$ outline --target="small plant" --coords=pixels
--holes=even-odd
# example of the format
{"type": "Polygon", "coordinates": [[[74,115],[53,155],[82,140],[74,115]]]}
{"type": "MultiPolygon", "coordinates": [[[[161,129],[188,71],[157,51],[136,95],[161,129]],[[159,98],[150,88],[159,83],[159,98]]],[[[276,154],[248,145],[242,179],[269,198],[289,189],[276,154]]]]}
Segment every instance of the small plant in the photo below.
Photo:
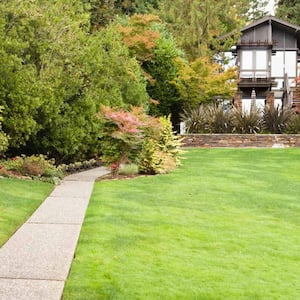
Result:
{"type": "Polygon", "coordinates": [[[234,131],[238,133],[247,134],[259,133],[262,131],[263,127],[263,120],[261,116],[261,112],[259,108],[253,108],[248,112],[244,111],[244,112],[240,109],[235,108],[233,114],[233,119],[234,131]]]}
{"type": "Polygon", "coordinates": [[[213,105],[215,104],[207,106],[207,111],[206,115],[207,121],[207,126],[210,133],[231,133],[233,129],[233,114],[231,109],[225,109],[223,106],[219,105],[213,105]]]}
{"type": "Polygon", "coordinates": [[[119,172],[120,175],[127,175],[125,176],[130,175],[128,176],[133,175],[137,175],[139,173],[139,169],[138,165],[134,164],[130,163],[132,164],[126,164],[121,166],[119,172]]]}
{"type": "Polygon", "coordinates": [[[180,140],[174,135],[171,124],[170,117],[162,117],[156,120],[156,125],[151,121],[151,127],[145,131],[146,135],[143,142],[141,151],[138,158],[139,166],[141,172],[147,174],[160,174],[167,173],[175,169],[180,163],[180,156],[181,152],[180,148],[181,144],[180,140]]]}
{"type": "Polygon", "coordinates": [[[63,172],[61,168],[55,166],[54,160],[50,159],[43,155],[34,155],[30,156],[19,156],[3,161],[1,165],[3,170],[5,170],[4,175],[9,176],[22,176],[37,177],[42,180],[48,177],[47,181],[51,181],[53,178],[53,182],[57,182],[57,178],[58,179],[63,177],[63,172]]]}
{"type": "Polygon", "coordinates": [[[144,124],[139,117],[140,112],[136,111],[137,116],[133,113],[122,110],[124,109],[116,110],[108,107],[102,106],[101,112],[99,118],[103,129],[101,133],[101,139],[100,137],[101,144],[102,160],[110,167],[112,175],[116,176],[118,174],[121,164],[134,160],[142,144],[142,127],[144,124]]]}
{"type": "Polygon", "coordinates": [[[185,121],[186,131],[189,133],[204,133],[207,127],[207,121],[205,109],[203,105],[198,106],[200,107],[195,108],[191,108],[185,109],[181,115],[181,119],[184,123],[185,121]]]}
{"type": "Polygon", "coordinates": [[[285,129],[286,132],[295,134],[299,134],[300,132],[300,114],[292,114],[288,121],[287,122],[285,129]]]}
{"type": "Polygon", "coordinates": [[[264,116],[263,114],[264,125],[265,129],[271,133],[278,134],[283,133],[283,131],[287,128],[289,121],[293,114],[293,111],[289,108],[280,108],[278,105],[277,107],[266,105],[264,109],[264,116]]]}

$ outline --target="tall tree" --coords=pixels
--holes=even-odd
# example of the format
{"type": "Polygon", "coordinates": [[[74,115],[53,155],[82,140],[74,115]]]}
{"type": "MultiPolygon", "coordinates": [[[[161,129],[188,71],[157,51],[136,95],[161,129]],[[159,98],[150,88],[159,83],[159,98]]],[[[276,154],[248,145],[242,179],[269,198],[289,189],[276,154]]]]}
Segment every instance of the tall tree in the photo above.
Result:
{"type": "Polygon", "coordinates": [[[212,0],[166,0],[161,3],[161,15],[164,21],[170,24],[173,33],[180,45],[185,50],[191,61],[198,57],[230,48],[244,22],[239,16],[239,1],[228,0],[224,1],[212,0]],[[227,37],[221,40],[217,37],[230,33],[227,37]]]}
{"type": "Polygon", "coordinates": [[[146,14],[152,11],[152,9],[158,9],[158,3],[162,0],[81,0],[88,8],[91,14],[90,20],[91,24],[93,30],[97,30],[101,27],[105,26],[115,19],[115,17],[121,15],[125,15],[130,16],[134,14],[139,14],[141,13],[146,14]]]}
{"type": "Polygon", "coordinates": [[[246,16],[247,21],[253,21],[263,17],[267,15],[268,14],[268,10],[267,12],[266,7],[269,1],[267,0],[251,0],[244,10],[242,9],[241,11],[245,18],[246,16]]]}
{"type": "Polygon", "coordinates": [[[276,15],[276,16],[280,18],[296,25],[300,25],[300,1],[298,0],[280,0],[277,2],[276,15]]]}
{"type": "Polygon", "coordinates": [[[80,2],[73,0],[35,1],[26,1],[13,0],[0,3],[0,105],[4,106],[3,117],[3,129],[11,137],[10,142],[11,150],[21,152],[33,152],[47,153],[60,159],[67,161],[83,157],[94,151],[97,151],[98,121],[95,116],[101,104],[124,107],[131,105],[146,105],[148,98],[146,91],[146,84],[136,60],[129,55],[128,48],[123,44],[116,28],[109,27],[102,31],[90,35],[89,26],[89,15],[80,2]]]}

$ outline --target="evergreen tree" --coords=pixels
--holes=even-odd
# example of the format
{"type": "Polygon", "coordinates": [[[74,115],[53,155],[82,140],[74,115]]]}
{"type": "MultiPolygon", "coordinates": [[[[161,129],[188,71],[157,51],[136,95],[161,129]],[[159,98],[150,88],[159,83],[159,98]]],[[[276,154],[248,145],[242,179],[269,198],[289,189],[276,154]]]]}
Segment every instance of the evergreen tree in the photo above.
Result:
{"type": "Polygon", "coordinates": [[[300,1],[298,0],[280,0],[277,2],[276,15],[276,16],[291,23],[299,26],[300,24],[300,1]]]}

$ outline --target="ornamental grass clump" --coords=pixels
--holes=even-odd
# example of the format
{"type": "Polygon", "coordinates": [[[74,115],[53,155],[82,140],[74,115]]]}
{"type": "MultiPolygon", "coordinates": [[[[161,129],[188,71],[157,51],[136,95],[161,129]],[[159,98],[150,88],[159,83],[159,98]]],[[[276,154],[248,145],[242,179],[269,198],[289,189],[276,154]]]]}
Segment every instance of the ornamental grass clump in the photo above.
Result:
{"type": "Polygon", "coordinates": [[[253,134],[262,132],[263,128],[263,120],[261,115],[261,111],[258,107],[253,107],[249,112],[241,110],[241,109],[234,108],[233,116],[233,120],[234,132],[240,133],[243,134],[253,134]]]}
{"type": "Polygon", "coordinates": [[[284,132],[288,126],[289,121],[294,113],[290,107],[284,108],[278,107],[280,106],[274,107],[275,106],[266,105],[264,109],[263,119],[265,128],[268,132],[276,134],[279,134],[284,132]]]}
{"type": "Polygon", "coordinates": [[[190,108],[184,109],[180,116],[182,121],[185,123],[187,133],[205,133],[207,129],[207,120],[206,113],[205,109],[203,105],[198,106],[200,107],[194,108],[190,108]]]}
{"type": "Polygon", "coordinates": [[[221,105],[212,104],[207,107],[206,120],[207,118],[207,125],[210,133],[232,133],[233,129],[233,114],[231,109],[226,109],[221,105]]]}
{"type": "Polygon", "coordinates": [[[287,123],[285,128],[285,132],[289,133],[298,134],[300,133],[300,114],[292,114],[287,123]]]}

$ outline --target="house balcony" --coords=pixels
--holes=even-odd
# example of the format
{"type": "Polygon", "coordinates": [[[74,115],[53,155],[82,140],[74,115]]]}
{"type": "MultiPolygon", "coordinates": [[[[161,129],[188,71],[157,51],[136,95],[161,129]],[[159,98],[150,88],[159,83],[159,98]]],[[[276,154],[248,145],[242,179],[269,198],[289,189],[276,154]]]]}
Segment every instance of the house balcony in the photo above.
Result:
{"type": "Polygon", "coordinates": [[[276,87],[277,83],[275,80],[275,78],[269,78],[267,77],[263,78],[257,77],[259,78],[249,77],[247,78],[245,77],[239,79],[239,83],[238,84],[240,88],[252,88],[259,87],[263,88],[265,87],[267,88],[276,87]]]}
{"type": "Polygon", "coordinates": [[[241,71],[239,75],[239,82],[238,84],[240,88],[254,88],[258,87],[265,88],[271,88],[276,86],[277,84],[275,80],[275,78],[269,76],[270,73],[265,71],[241,71]]]}

